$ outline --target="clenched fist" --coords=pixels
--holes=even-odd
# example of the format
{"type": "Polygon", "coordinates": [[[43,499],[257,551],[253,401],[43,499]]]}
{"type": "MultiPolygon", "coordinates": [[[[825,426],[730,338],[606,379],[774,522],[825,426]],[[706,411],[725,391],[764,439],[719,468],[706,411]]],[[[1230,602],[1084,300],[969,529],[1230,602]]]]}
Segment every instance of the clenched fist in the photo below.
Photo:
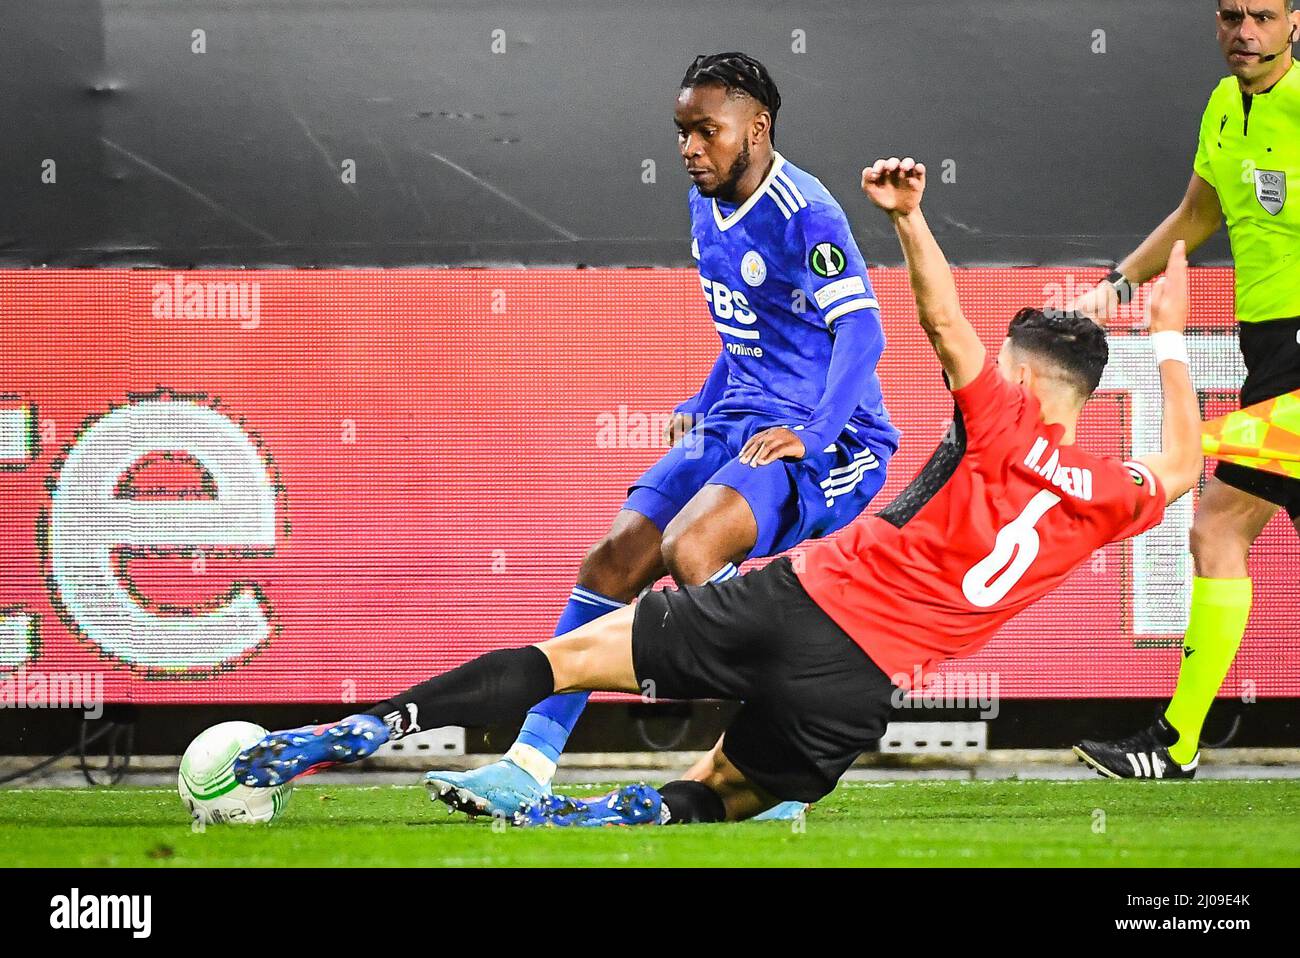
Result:
{"type": "Polygon", "coordinates": [[[880,159],[862,171],[862,190],[876,206],[890,214],[905,215],[919,208],[926,183],[926,167],[910,157],[901,159],[894,157],[887,159],[880,159]]]}

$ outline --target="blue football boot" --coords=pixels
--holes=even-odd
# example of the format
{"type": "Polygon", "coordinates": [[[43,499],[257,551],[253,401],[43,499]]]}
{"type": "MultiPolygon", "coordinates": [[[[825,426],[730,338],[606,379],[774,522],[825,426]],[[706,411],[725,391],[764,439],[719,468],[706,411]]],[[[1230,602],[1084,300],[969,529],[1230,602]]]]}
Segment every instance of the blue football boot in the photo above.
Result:
{"type": "Polygon", "coordinates": [[[505,758],[471,771],[429,771],[425,777],[425,786],[432,800],[442,802],[454,810],[471,815],[492,815],[509,819],[526,805],[536,804],[550,795],[549,787],[541,784],[530,774],[510,759],[505,758]]]}
{"type": "Polygon", "coordinates": [[[750,821],[795,821],[804,815],[809,807],[807,803],[795,801],[785,801],[778,804],[751,818],[750,821]]]}
{"type": "Polygon", "coordinates": [[[237,755],[233,768],[236,781],[246,786],[265,787],[281,785],[293,779],[332,765],[354,762],[367,757],[388,740],[390,730],[381,720],[373,716],[361,714],[350,716],[333,723],[273,732],[237,755]]]}
{"type": "Polygon", "coordinates": [[[577,799],[556,795],[548,795],[539,802],[527,806],[514,815],[514,824],[523,827],[587,827],[653,825],[662,824],[663,805],[660,793],[653,787],[641,783],[624,786],[606,795],[591,799],[577,799]]]}

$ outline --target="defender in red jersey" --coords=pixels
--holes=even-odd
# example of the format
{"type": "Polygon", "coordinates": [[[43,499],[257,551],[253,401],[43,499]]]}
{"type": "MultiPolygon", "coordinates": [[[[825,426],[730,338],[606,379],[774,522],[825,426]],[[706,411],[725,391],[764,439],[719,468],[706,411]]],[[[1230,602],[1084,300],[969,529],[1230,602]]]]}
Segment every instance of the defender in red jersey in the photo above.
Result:
{"type": "MultiPolygon", "coordinates": [[[[1164,393],[1163,452],[1133,462],[1097,457],[1074,445],[1079,412],[1101,378],[1107,355],[1104,331],[1083,315],[1020,310],[994,362],[961,312],[951,272],[920,211],[925,166],[894,158],[863,170],[863,190],[891,218],[904,250],[920,321],[935,348],[954,395],[954,421],[945,439],[912,483],[882,512],[807,550],[807,571],[796,576],[787,558],[725,582],[653,592],[639,602],[535,647],[492,652],[343,721],[374,730],[372,745],[415,728],[506,722],[555,691],[612,690],[665,698],[721,698],[743,703],[711,760],[658,790],[637,786],[593,802],[555,797],[515,818],[518,824],[640,824],[744,819],[783,800],[814,801],[832,790],[841,774],[882,735],[897,693],[917,671],[981,647],[1006,620],[1052,589],[1103,544],[1140,533],[1160,521],[1166,504],[1187,492],[1201,474],[1200,416],[1181,341],[1188,303],[1186,255],[1180,242],[1151,298],[1151,330],[1164,393]],[[396,715],[402,720],[386,726],[379,718],[396,715]]],[[[288,780],[311,763],[291,731],[274,734],[236,763],[237,774],[251,785],[288,780]]]]}
{"type": "MultiPolygon", "coordinates": [[[[806,547],[806,570],[797,576],[807,592],[900,687],[909,687],[914,675],[949,657],[970,654],[987,642],[1005,621],[1059,585],[1081,563],[1103,545],[1144,532],[1161,521],[1167,500],[1161,481],[1146,463],[1094,456],[1073,444],[1073,417],[1044,419],[1043,404],[1031,390],[1008,379],[995,363],[988,360],[972,381],[954,391],[955,418],[941,449],[890,508],[850,526],[843,536],[806,547]]],[[[1007,352],[1016,355],[1015,332],[1041,315],[1027,309],[1013,321],[1007,352]]]]}

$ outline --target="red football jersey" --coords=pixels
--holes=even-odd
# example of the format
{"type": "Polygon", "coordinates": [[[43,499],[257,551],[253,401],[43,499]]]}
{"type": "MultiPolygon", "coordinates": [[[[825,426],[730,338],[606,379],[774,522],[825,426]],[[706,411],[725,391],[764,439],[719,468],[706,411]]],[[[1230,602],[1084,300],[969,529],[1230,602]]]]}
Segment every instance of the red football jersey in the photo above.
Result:
{"type": "Polygon", "coordinates": [[[837,538],[807,547],[805,570],[797,576],[809,594],[901,688],[911,688],[915,668],[924,672],[944,659],[972,653],[985,644],[1005,621],[1059,585],[1067,575],[1104,544],[1138,534],[1158,524],[1165,511],[1165,492],[1142,463],[1094,456],[1075,446],[1061,444],[1064,428],[1041,421],[1039,401],[1026,390],[1004,379],[991,359],[975,380],[953,393],[956,407],[952,427],[934,455],[903,492],[880,513],[857,520],[837,538]]]}

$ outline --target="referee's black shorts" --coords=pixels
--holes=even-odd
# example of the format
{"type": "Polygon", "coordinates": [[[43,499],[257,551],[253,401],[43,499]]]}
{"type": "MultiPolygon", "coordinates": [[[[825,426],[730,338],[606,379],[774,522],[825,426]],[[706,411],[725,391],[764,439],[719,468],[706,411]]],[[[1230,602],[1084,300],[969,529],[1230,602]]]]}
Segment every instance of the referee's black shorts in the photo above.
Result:
{"type": "Polygon", "coordinates": [[[829,793],[856,758],[882,736],[894,703],[894,686],[870,658],[803,590],[787,558],[779,558],[763,568],[721,583],[657,591],[642,598],[636,607],[632,636],[633,664],[640,687],[655,697],[689,699],[709,698],[741,701],[743,705],[724,735],[723,753],[749,780],[779,799],[812,802],[829,793]]]}
{"type": "MultiPolygon", "coordinates": [[[[1241,408],[1300,389],[1300,318],[1260,322],[1239,323],[1239,342],[1248,374],[1241,390],[1241,408]]],[[[1233,487],[1284,508],[1293,522],[1300,517],[1300,480],[1254,469],[1234,463],[1220,462],[1215,469],[1215,477],[1233,487]]]]}

